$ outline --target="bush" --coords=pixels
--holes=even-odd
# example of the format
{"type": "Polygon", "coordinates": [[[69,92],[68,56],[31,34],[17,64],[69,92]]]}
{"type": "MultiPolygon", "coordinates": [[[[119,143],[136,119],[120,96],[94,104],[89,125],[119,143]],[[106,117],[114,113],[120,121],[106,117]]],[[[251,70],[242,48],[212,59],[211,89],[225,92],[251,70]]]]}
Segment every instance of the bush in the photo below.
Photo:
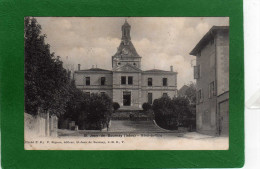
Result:
{"type": "Polygon", "coordinates": [[[155,120],[158,125],[163,128],[172,130],[176,129],[180,126],[185,127],[189,127],[192,123],[190,119],[194,119],[195,117],[195,113],[192,113],[193,107],[189,104],[189,100],[187,98],[183,98],[179,97],[171,99],[168,97],[161,97],[163,98],[155,99],[152,107],[155,115],[155,120]]]}
{"type": "Polygon", "coordinates": [[[115,102],[113,102],[113,105],[114,111],[118,110],[120,107],[119,103],[115,102]]]}
{"type": "Polygon", "coordinates": [[[144,111],[147,111],[151,109],[153,107],[148,103],[143,103],[142,107],[144,111]]]}
{"type": "Polygon", "coordinates": [[[83,112],[82,110],[83,116],[87,117],[85,118],[83,123],[87,124],[87,127],[84,129],[101,129],[105,127],[107,123],[109,123],[111,117],[112,111],[112,101],[110,97],[108,95],[104,94],[100,95],[101,94],[92,93],[90,97],[87,98],[85,103],[83,106],[83,112]]]}

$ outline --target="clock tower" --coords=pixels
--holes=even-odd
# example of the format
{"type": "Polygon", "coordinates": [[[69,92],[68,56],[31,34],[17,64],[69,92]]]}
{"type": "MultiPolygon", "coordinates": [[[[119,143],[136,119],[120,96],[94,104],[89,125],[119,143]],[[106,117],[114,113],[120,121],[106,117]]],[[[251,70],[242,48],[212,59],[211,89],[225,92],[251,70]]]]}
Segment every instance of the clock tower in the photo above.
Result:
{"type": "Polygon", "coordinates": [[[115,55],[113,56],[112,57],[112,65],[113,69],[115,69],[120,66],[125,66],[123,65],[129,64],[140,69],[141,67],[141,58],[136,51],[134,46],[131,41],[131,38],[130,33],[131,27],[129,23],[128,23],[126,19],[124,24],[123,24],[121,29],[122,33],[121,43],[120,44],[115,55]]]}

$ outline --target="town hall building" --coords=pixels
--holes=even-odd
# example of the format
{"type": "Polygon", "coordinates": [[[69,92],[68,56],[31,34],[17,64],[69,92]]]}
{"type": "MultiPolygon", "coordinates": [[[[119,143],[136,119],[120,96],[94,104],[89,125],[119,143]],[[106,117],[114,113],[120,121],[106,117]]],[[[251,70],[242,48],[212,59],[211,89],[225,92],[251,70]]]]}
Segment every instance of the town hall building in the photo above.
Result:
{"type": "Polygon", "coordinates": [[[142,108],[142,104],[146,102],[152,104],[154,99],[159,98],[163,96],[167,96],[171,97],[177,96],[177,72],[174,72],[172,65],[169,70],[170,71],[154,69],[150,70],[141,70],[141,61],[142,57],[138,54],[131,40],[130,33],[131,27],[126,20],[122,27],[122,35],[121,42],[118,48],[116,53],[112,57],[112,70],[107,70],[99,68],[92,67],[91,69],[83,70],[80,69],[80,63],[78,66],[78,70],[74,72],[74,76],[76,87],[80,89],[88,94],[95,93],[106,94],[112,98],[113,102],[118,102],[120,105],[120,109],[133,110],[138,110],[142,108]]]}

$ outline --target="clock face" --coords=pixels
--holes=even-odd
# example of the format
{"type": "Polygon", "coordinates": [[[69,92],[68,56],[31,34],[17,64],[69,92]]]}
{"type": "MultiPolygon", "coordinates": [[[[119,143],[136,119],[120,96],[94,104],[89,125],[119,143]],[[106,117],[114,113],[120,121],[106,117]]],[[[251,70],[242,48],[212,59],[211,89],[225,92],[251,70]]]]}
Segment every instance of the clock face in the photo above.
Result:
{"type": "Polygon", "coordinates": [[[129,52],[127,48],[123,48],[122,50],[123,54],[128,54],[129,52]]]}

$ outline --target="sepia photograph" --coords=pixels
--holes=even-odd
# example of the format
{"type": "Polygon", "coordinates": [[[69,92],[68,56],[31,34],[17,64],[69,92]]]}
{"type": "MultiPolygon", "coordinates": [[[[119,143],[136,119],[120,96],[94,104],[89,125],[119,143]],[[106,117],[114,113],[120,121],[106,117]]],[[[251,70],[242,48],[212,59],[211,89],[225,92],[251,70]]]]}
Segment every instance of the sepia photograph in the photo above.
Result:
{"type": "Polygon", "coordinates": [[[24,143],[24,150],[229,150],[229,17],[24,17],[24,143]]]}

